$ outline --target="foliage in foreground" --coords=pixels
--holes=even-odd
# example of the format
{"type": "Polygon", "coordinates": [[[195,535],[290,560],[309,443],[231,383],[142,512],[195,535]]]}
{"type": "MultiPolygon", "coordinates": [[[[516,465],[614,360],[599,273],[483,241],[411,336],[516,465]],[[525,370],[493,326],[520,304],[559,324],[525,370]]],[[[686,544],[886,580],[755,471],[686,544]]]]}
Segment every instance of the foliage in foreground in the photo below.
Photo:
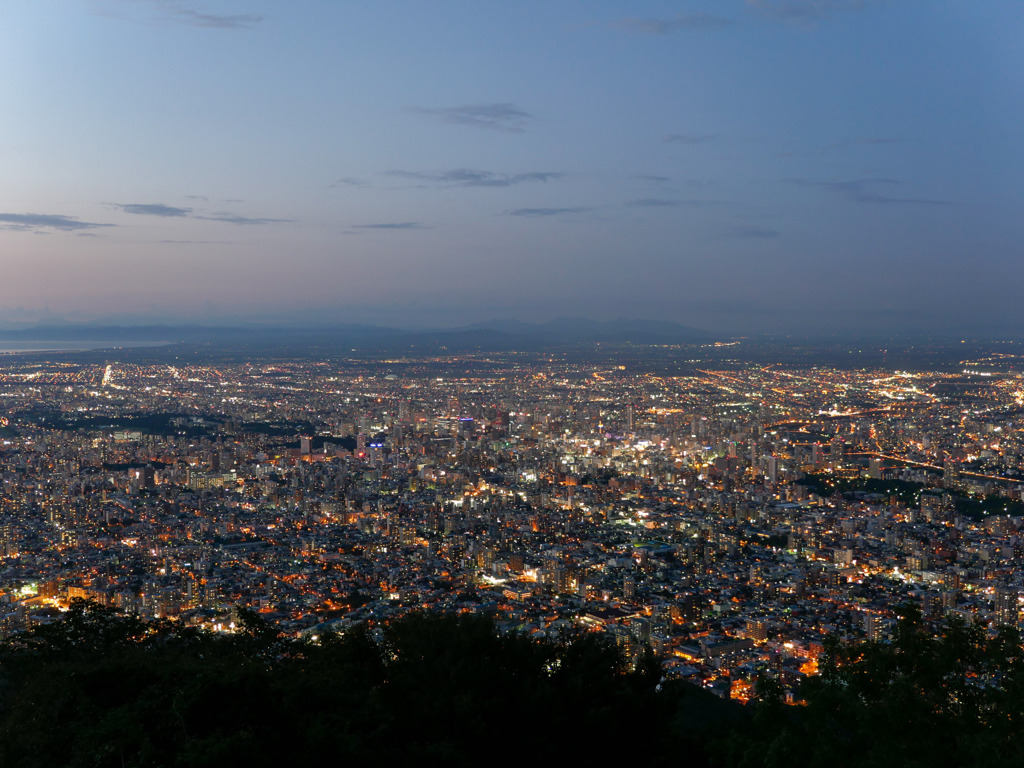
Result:
{"type": "Polygon", "coordinates": [[[660,675],[655,662],[628,673],[617,650],[593,634],[542,643],[518,635],[497,633],[491,620],[478,616],[413,614],[391,623],[377,637],[366,627],[314,643],[283,638],[251,612],[242,614],[244,634],[216,636],[165,623],[118,616],[96,605],[76,603],[64,621],[9,639],[0,653],[0,766],[282,766],[312,759],[374,759],[397,765],[435,758],[453,766],[512,758],[525,761],[606,757],[609,750],[634,741],[658,764],[702,765],[684,734],[666,738],[673,715],[693,698],[704,701],[697,689],[656,690],[660,675]]]}
{"type": "Polygon", "coordinates": [[[819,676],[809,679],[804,686],[806,707],[783,706],[777,686],[765,681],[759,687],[759,700],[752,709],[750,727],[731,732],[716,745],[721,764],[736,766],[834,766],[929,768],[997,768],[1024,765],[1024,744],[1019,737],[1024,727],[1024,663],[1018,632],[1005,627],[991,638],[980,623],[970,624],[956,617],[948,619],[941,634],[936,637],[914,607],[904,607],[892,644],[867,643],[844,647],[830,640],[819,676]]]}
{"type": "Polygon", "coordinates": [[[556,642],[497,632],[491,619],[476,615],[410,614],[376,630],[364,627],[314,643],[282,637],[254,613],[241,611],[242,633],[219,637],[163,621],[148,622],[77,601],[62,622],[35,629],[0,643],[0,766],[281,766],[322,759],[338,762],[373,759],[387,765],[439,760],[454,766],[496,762],[602,761],[625,752],[651,766],[875,766],[920,768],[1024,766],[1024,659],[1018,635],[1008,629],[991,638],[981,626],[951,619],[937,638],[915,610],[906,610],[891,644],[828,645],[819,676],[806,681],[804,707],[784,706],[777,683],[761,681],[756,702],[742,711],[694,687],[663,681],[651,656],[628,672],[620,654],[599,635],[572,636],[556,642]]]}

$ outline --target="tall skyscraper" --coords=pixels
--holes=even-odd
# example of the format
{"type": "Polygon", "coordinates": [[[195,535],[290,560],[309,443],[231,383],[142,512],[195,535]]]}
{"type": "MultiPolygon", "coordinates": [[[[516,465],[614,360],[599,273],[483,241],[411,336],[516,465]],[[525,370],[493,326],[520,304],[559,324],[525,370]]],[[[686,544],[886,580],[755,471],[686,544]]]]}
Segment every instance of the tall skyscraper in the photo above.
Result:
{"type": "Polygon", "coordinates": [[[1016,627],[1020,619],[1019,602],[1019,592],[1018,588],[1003,586],[996,587],[994,601],[994,619],[996,624],[1016,627]]]}

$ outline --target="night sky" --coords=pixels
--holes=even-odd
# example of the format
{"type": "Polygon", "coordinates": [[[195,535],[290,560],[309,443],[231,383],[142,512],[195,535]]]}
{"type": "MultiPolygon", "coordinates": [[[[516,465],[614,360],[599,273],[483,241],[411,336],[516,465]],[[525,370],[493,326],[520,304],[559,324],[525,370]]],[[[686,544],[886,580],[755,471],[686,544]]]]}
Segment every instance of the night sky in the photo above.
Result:
{"type": "Polygon", "coordinates": [[[57,318],[122,322],[169,321],[369,322],[382,325],[449,326],[501,317],[540,321],[560,316],[667,319],[716,332],[910,332],[1019,334],[1024,318],[1024,5],[1020,0],[738,0],[654,2],[247,0],[14,0],[0,4],[0,324],[57,318]]]}

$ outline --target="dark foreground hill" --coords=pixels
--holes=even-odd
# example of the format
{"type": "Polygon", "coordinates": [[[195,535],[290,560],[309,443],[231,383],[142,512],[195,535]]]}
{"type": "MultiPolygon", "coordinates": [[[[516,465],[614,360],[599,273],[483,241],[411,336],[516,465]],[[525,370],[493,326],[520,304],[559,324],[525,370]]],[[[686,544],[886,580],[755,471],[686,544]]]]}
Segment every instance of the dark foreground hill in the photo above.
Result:
{"type": "Polygon", "coordinates": [[[699,766],[706,764],[692,733],[671,729],[672,718],[689,707],[704,722],[721,717],[717,708],[733,709],[695,687],[659,687],[657,663],[626,673],[621,656],[594,634],[559,642],[536,642],[516,634],[499,634],[486,617],[416,614],[393,622],[379,633],[367,628],[309,642],[281,638],[252,614],[243,613],[244,633],[223,637],[117,615],[98,607],[78,603],[64,621],[16,638],[3,650],[0,722],[0,766],[284,766],[313,764],[443,765],[520,764],[581,764],[629,748],[651,765],[699,766]]]}
{"type": "Polygon", "coordinates": [[[79,601],[62,621],[11,638],[0,646],[0,766],[285,766],[310,764],[582,765],[634,760],[646,766],[973,766],[995,768],[1024,765],[1024,665],[1019,637],[1011,629],[988,635],[980,625],[951,620],[935,635],[915,611],[905,612],[891,644],[829,645],[818,675],[804,687],[805,706],[785,707],[777,683],[761,679],[756,701],[743,709],[689,685],[662,680],[657,663],[648,655],[630,672],[616,649],[592,634],[540,641],[496,631],[493,621],[482,616],[413,614],[383,626],[324,636],[313,642],[283,638],[251,612],[240,611],[241,633],[218,637],[161,621],[146,622],[79,601]]]}

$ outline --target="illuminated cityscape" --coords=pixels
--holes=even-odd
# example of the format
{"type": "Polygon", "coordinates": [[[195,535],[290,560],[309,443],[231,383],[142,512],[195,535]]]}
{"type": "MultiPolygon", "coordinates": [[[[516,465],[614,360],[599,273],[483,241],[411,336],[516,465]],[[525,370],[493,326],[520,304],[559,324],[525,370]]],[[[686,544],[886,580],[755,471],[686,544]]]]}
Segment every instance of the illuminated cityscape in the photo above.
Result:
{"type": "Polygon", "coordinates": [[[1024,216],[1023,3],[1018,0],[568,0],[514,3],[302,0],[68,0],[0,3],[0,146],[5,167],[0,192],[0,765],[21,768],[267,768],[311,764],[602,764],[616,756],[651,767],[703,768],[1019,768],[1024,765],[1024,216]]]}
{"type": "Polygon", "coordinates": [[[420,610],[493,613],[500,627],[536,637],[556,637],[566,630],[604,633],[631,659],[649,644],[666,672],[728,697],[746,699],[757,676],[770,673],[793,696],[815,668],[826,637],[879,640],[891,636],[897,607],[910,600],[933,620],[953,614],[994,627],[1020,623],[1024,466],[1022,357],[1008,351],[961,362],[957,371],[935,373],[701,361],[708,348],[695,344],[673,374],[664,365],[582,363],[561,354],[472,354],[384,360],[324,360],[205,364],[90,363],[21,356],[0,370],[4,433],[1,443],[3,632],[10,634],[52,621],[76,598],[220,632],[232,632],[238,606],[249,607],[290,635],[309,637],[420,610]]]}

